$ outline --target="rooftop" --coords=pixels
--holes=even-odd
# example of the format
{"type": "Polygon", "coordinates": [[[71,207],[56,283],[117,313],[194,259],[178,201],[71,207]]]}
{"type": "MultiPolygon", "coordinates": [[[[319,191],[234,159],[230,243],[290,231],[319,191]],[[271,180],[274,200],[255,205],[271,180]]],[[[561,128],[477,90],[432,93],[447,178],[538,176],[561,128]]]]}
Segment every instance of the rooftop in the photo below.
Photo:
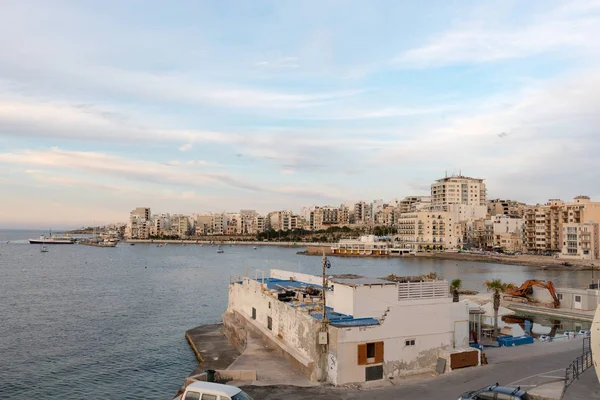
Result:
{"type": "Polygon", "coordinates": [[[362,277],[357,277],[355,278],[333,278],[328,280],[331,282],[351,286],[357,287],[358,286],[383,285],[396,285],[395,282],[382,279],[378,278],[362,277]]]}

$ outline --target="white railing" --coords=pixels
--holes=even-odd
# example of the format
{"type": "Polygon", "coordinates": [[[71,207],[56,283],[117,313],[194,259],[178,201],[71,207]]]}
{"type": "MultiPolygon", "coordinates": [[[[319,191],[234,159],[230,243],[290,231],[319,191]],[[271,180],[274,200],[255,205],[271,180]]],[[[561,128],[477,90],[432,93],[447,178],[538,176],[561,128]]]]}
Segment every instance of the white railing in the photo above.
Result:
{"type": "Polygon", "coordinates": [[[400,301],[421,299],[444,298],[449,297],[449,286],[447,281],[423,281],[425,282],[420,282],[398,283],[398,300],[400,301]]]}

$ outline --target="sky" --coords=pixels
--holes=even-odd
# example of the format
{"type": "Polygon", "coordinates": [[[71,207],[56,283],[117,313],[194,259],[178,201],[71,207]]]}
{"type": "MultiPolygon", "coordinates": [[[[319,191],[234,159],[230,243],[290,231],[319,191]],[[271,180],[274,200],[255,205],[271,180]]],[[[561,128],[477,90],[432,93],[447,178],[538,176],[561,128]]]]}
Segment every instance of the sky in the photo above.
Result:
{"type": "Polygon", "coordinates": [[[185,213],[255,209],[260,212],[364,200],[401,198],[410,195],[428,195],[431,182],[454,172],[487,180],[488,198],[508,198],[535,204],[551,198],[569,199],[582,193],[600,201],[600,1],[427,1],[352,1],[178,0],[172,1],[0,0],[0,227],[66,227],[125,221],[133,207],[148,206],[155,212],[185,213]]]}

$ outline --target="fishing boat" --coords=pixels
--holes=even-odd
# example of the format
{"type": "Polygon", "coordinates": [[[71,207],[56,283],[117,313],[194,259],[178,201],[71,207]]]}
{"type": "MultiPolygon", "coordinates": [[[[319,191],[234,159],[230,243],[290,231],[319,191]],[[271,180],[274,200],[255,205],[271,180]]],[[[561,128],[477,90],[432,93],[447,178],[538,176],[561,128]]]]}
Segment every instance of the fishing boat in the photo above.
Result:
{"type": "Polygon", "coordinates": [[[109,239],[99,240],[87,239],[89,240],[85,240],[79,241],[79,244],[96,247],[107,247],[112,248],[117,246],[117,242],[109,239]]]}

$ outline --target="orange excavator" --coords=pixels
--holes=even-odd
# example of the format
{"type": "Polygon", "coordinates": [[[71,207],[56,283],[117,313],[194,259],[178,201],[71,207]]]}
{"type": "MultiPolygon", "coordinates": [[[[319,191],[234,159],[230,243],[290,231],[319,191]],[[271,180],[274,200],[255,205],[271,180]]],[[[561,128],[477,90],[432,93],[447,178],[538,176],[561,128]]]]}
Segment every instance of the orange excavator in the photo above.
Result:
{"type": "Polygon", "coordinates": [[[552,281],[536,280],[527,280],[519,287],[508,287],[505,292],[507,294],[512,296],[521,297],[525,298],[533,293],[533,287],[535,286],[547,289],[550,293],[553,299],[553,304],[554,308],[559,308],[560,302],[557,295],[552,281]]]}

